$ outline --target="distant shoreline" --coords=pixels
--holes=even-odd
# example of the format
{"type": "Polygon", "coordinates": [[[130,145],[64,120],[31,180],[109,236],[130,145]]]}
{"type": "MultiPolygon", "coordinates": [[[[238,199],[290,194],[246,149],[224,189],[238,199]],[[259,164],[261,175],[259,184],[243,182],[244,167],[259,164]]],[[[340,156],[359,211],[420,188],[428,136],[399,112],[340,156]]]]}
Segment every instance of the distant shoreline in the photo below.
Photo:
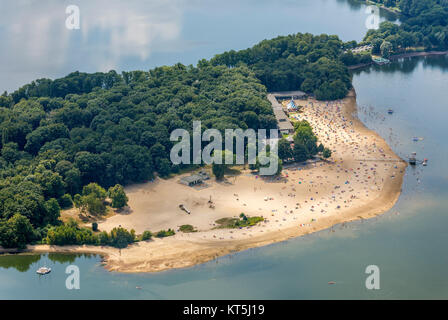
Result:
{"type": "Polygon", "coordinates": [[[394,9],[378,3],[372,1],[366,0],[364,1],[360,0],[361,3],[364,3],[368,5],[372,5],[376,6],[380,8],[396,15],[400,15],[403,13],[399,10],[394,10],[394,9]]]}
{"type": "Polygon", "coordinates": [[[389,60],[395,60],[403,58],[414,57],[428,56],[439,55],[444,55],[448,54],[448,50],[446,51],[432,51],[416,52],[412,52],[394,55],[389,58],[389,60]]]}
{"type": "MultiPolygon", "coordinates": [[[[444,55],[448,54],[448,51],[425,51],[423,52],[413,52],[405,53],[394,55],[389,58],[389,60],[396,60],[404,58],[416,57],[433,56],[444,55]]],[[[350,66],[346,67],[350,70],[356,70],[364,68],[375,64],[372,60],[372,62],[350,66]]]]}
{"type": "MultiPolygon", "coordinates": [[[[397,156],[377,133],[365,127],[356,114],[356,95],[353,89],[342,102],[340,115],[352,123],[353,134],[360,137],[358,142],[383,150],[385,157],[396,160],[396,166],[385,167],[368,181],[365,173],[358,178],[364,182],[357,183],[354,174],[349,171],[359,166],[359,160],[354,159],[355,149],[349,145],[342,144],[341,149],[336,152],[334,164],[322,164],[322,167],[314,166],[301,171],[285,170],[285,175],[290,176],[285,183],[267,183],[257,180],[259,191],[254,193],[251,189],[256,187],[250,177],[240,177],[233,187],[240,189],[240,201],[233,200],[233,204],[226,199],[217,204],[217,210],[239,210],[234,207],[244,201],[248,203],[247,212],[256,210],[260,206],[258,198],[271,195],[277,199],[271,201],[282,205],[271,217],[270,206],[271,200],[260,205],[265,208],[263,214],[269,221],[248,229],[205,230],[190,234],[179,233],[171,237],[135,243],[124,249],[96,246],[60,246],[38,245],[29,246],[20,252],[35,253],[44,253],[48,252],[100,254],[106,270],[126,273],[155,272],[188,267],[207,262],[222,256],[251,248],[264,246],[324,230],[341,223],[362,219],[368,219],[384,213],[393,207],[400,195],[405,171],[407,164],[397,156]],[[286,197],[286,188],[282,196],[278,194],[278,188],[288,187],[303,176],[306,180],[324,174],[331,175],[343,175],[338,179],[321,184],[304,181],[301,188],[296,182],[297,198],[286,197]],[[344,205],[343,200],[330,201],[331,194],[348,195],[334,191],[333,186],[341,184],[340,180],[353,180],[351,184],[336,190],[353,188],[359,194],[353,205],[344,205]],[[302,205],[297,214],[283,213],[283,205],[293,206],[299,201],[302,205]],[[309,195],[304,195],[309,187],[320,191],[316,203],[309,203],[309,195]],[[328,206],[326,215],[312,208],[311,204],[318,205],[318,199],[322,205],[319,209],[328,206]],[[340,210],[334,207],[337,203],[342,203],[340,210]],[[364,195],[369,189],[371,197],[364,195]],[[258,202],[255,206],[250,201],[258,202]],[[372,191],[375,187],[380,191],[372,191]],[[228,202],[229,208],[225,207],[228,202]]],[[[309,109],[309,120],[323,122],[320,128],[326,130],[325,120],[309,109]]],[[[207,217],[202,214],[188,219],[203,219],[207,217]]],[[[318,102],[313,100],[314,104],[324,106],[325,102],[318,102]]],[[[126,216],[130,223],[136,217],[126,216]]],[[[5,249],[0,251],[11,253],[15,251],[5,249]]],[[[335,134],[344,134],[342,129],[335,134]]],[[[209,194],[202,193],[203,198],[209,194]]]]}

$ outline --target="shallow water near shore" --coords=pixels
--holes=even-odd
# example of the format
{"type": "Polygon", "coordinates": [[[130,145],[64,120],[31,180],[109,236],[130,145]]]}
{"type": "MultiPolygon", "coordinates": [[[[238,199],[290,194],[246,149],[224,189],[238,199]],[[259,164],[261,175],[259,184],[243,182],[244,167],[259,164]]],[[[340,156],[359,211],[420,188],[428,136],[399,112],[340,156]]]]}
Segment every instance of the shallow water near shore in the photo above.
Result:
{"type": "MultiPolygon", "coordinates": [[[[357,93],[360,119],[370,128],[378,132],[391,146],[398,155],[405,157],[415,150],[419,159],[429,158],[428,167],[407,168],[401,197],[392,210],[374,219],[343,224],[311,235],[222,257],[214,261],[186,269],[150,274],[132,274],[110,273],[101,266],[101,257],[94,255],[73,255],[57,254],[0,256],[0,299],[394,299],[448,299],[448,281],[445,274],[448,267],[448,257],[445,253],[448,240],[448,185],[446,125],[448,102],[448,57],[432,57],[407,59],[388,65],[355,72],[353,83],[357,93]],[[369,265],[377,265],[380,269],[380,290],[367,290],[365,268],[369,265]],[[80,290],[67,290],[65,268],[73,264],[80,268],[80,290]],[[45,276],[38,276],[35,270],[44,265],[51,267],[53,272],[45,276]],[[414,136],[424,138],[418,142],[411,141],[414,136]],[[386,114],[389,107],[395,111],[393,115],[386,114]]],[[[117,63],[119,68],[133,69],[177,62],[190,63],[223,50],[245,48],[264,38],[301,31],[335,33],[345,40],[360,39],[364,33],[365,7],[350,1],[312,1],[304,0],[286,15],[289,24],[275,23],[267,33],[262,16],[271,16],[274,1],[265,1],[257,7],[258,18],[247,16],[253,22],[248,30],[229,39],[226,29],[210,22],[210,32],[215,31],[214,42],[193,46],[184,56],[174,50],[169,54],[161,49],[155,50],[152,56],[143,62],[128,55],[120,58],[117,63]],[[329,12],[340,14],[338,19],[332,19],[329,12]],[[308,18],[300,18],[308,12],[308,18]]],[[[232,10],[223,8],[206,14],[209,6],[197,1],[196,5],[188,9],[199,17],[205,17],[211,22],[219,15],[223,21],[227,15],[234,28],[249,24],[243,15],[237,17],[232,10]]],[[[66,64],[46,76],[61,76],[69,72],[68,65],[76,69],[78,58],[82,61],[81,51],[67,54],[66,64]]],[[[195,16],[187,13],[183,33],[193,34],[202,25],[191,22],[195,16]]],[[[18,72],[17,85],[30,81],[43,72],[32,70],[33,76],[18,72]]],[[[86,71],[97,71],[99,66],[89,59],[86,71]]],[[[2,73],[11,72],[2,61],[2,73]]],[[[6,79],[1,79],[0,84],[6,87],[6,79]]],[[[287,8],[291,1],[282,1],[287,8]]],[[[284,7],[278,14],[286,14],[284,7]]],[[[186,40],[199,41],[200,37],[186,40]]],[[[248,4],[247,13],[253,11],[248,4]]],[[[178,50],[186,50],[181,45],[178,50]]]]}

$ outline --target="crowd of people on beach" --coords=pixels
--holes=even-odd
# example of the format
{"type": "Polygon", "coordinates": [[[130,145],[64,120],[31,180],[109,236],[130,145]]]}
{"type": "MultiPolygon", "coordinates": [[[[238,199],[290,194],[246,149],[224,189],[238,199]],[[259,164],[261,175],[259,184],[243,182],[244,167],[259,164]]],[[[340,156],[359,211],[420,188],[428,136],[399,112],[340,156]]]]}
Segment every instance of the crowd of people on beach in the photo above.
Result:
{"type": "MultiPolygon", "coordinates": [[[[263,232],[281,230],[288,227],[307,228],[312,228],[314,223],[323,217],[330,215],[338,216],[347,210],[361,206],[377,198],[381,192],[387,180],[396,178],[404,169],[398,164],[402,161],[390,151],[384,141],[375,133],[364,127],[353,114],[354,110],[348,110],[344,100],[325,102],[313,100],[297,101],[298,105],[303,105],[299,119],[308,121],[311,125],[314,132],[321,142],[332,151],[332,157],[326,161],[311,162],[306,165],[293,165],[283,170],[282,177],[276,185],[281,185],[276,188],[270,183],[265,183],[262,179],[252,178],[257,180],[253,192],[234,197],[235,207],[241,206],[241,210],[249,210],[246,203],[252,198],[258,197],[264,192],[268,192],[263,197],[265,203],[259,203],[257,213],[265,218],[264,222],[253,227],[240,230],[231,230],[213,229],[200,235],[204,239],[234,239],[238,234],[238,238],[251,237],[263,232]]],[[[186,238],[193,235],[181,235],[186,238]]]]}

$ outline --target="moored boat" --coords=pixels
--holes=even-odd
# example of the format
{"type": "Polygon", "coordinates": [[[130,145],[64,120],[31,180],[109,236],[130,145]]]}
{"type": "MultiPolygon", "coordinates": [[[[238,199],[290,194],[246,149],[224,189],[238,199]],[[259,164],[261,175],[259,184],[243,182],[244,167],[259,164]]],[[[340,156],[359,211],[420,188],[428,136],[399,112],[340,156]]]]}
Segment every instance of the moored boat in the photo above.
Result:
{"type": "Polygon", "coordinates": [[[414,165],[416,165],[417,164],[416,153],[417,152],[413,152],[409,158],[409,164],[414,165]]]}
{"type": "Polygon", "coordinates": [[[36,272],[38,274],[43,275],[47,274],[51,272],[51,268],[44,267],[40,267],[36,272]]]}

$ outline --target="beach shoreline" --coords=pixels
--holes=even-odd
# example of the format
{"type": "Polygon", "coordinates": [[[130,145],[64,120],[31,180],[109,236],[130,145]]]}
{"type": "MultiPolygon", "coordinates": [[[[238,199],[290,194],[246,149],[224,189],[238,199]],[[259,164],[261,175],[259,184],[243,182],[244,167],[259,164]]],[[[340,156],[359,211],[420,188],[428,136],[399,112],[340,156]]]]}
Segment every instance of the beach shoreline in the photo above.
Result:
{"type": "MultiPolygon", "coordinates": [[[[176,219],[190,219],[198,224],[207,218],[213,219],[223,212],[230,212],[231,216],[237,216],[241,210],[242,203],[247,197],[247,206],[244,210],[252,216],[256,214],[257,203],[267,194],[275,195],[275,200],[265,202],[263,214],[266,221],[249,229],[235,230],[206,228],[205,223],[199,226],[199,232],[188,234],[177,233],[175,236],[136,243],[125,249],[94,246],[59,246],[37,245],[29,246],[21,252],[44,253],[49,252],[98,254],[102,256],[106,270],[126,273],[155,272],[188,267],[207,262],[224,255],[291,239],[330,228],[335,225],[361,219],[368,219],[384,213],[393,207],[400,195],[407,163],[398,157],[378,134],[364,126],[357,116],[356,94],[353,89],[349,95],[339,103],[331,103],[332,113],[324,109],[329,106],[328,102],[319,102],[312,99],[297,102],[306,104],[303,118],[315,125],[317,137],[335,150],[332,162],[315,164],[309,167],[284,170],[285,179],[276,183],[268,183],[254,177],[243,175],[235,179],[234,185],[224,186],[214,183],[209,190],[198,191],[188,187],[179,187],[172,181],[161,181],[156,184],[140,185],[131,189],[136,199],[133,213],[125,216],[115,216],[99,226],[106,230],[119,223],[127,228],[138,227],[147,221],[148,225],[167,226],[173,222],[164,215],[157,215],[152,212],[143,212],[143,207],[150,207],[147,203],[137,204],[142,195],[160,190],[177,188],[189,198],[194,195],[199,199],[208,197],[208,193],[222,194],[226,191],[229,195],[215,196],[218,209],[206,217],[206,208],[198,203],[195,216],[182,216],[177,212],[176,219]],[[382,156],[386,161],[371,166],[364,161],[352,157],[374,155],[382,156]],[[238,199],[233,199],[231,193],[238,188],[241,193],[238,199]],[[328,173],[328,184],[321,175],[323,171],[328,173]],[[327,130],[333,130],[335,137],[328,135],[327,130]],[[290,191],[286,197],[287,187],[290,191]],[[292,184],[298,181],[303,184],[292,184]],[[253,185],[254,191],[249,190],[253,185]],[[296,204],[300,203],[298,210],[296,204]]],[[[0,250],[6,253],[13,250],[0,250]]]]}

